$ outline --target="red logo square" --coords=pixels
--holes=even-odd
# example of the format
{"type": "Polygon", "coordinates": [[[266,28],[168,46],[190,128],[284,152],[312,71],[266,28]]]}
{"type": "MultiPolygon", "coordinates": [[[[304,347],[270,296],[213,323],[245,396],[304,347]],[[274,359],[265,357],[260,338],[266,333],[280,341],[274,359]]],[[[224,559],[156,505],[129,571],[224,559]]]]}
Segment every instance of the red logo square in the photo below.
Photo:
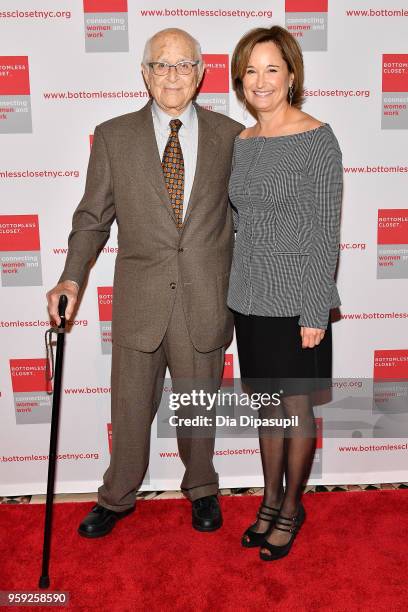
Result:
{"type": "Polygon", "coordinates": [[[203,58],[206,68],[202,83],[200,89],[200,93],[229,93],[229,58],[228,54],[204,54],[203,58]]]}
{"type": "Polygon", "coordinates": [[[223,379],[229,379],[229,380],[234,378],[234,360],[233,362],[234,357],[233,354],[225,354],[224,358],[224,362],[223,379]]]}
{"type": "Polygon", "coordinates": [[[29,75],[28,56],[0,56],[0,95],[30,95],[30,90],[29,75]]]}
{"type": "Polygon", "coordinates": [[[375,350],[374,355],[374,381],[396,379],[408,379],[408,349],[393,349],[391,350],[375,350]]]}
{"type": "Polygon", "coordinates": [[[46,368],[47,360],[44,358],[38,358],[36,359],[10,359],[10,368],[13,392],[41,392],[51,391],[52,389],[51,383],[47,379],[47,373],[46,368]]]}
{"type": "Polygon", "coordinates": [[[285,12],[299,12],[301,13],[306,12],[328,12],[328,0],[286,0],[285,5],[285,12]]]}
{"type": "Polygon", "coordinates": [[[124,12],[128,12],[127,0],[83,0],[84,12],[87,13],[97,13],[101,12],[103,13],[124,12]]]}
{"type": "Polygon", "coordinates": [[[98,295],[99,321],[112,321],[113,290],[112,286],[107,287],[97,287],[98,295]]]}
{"type": "Polygon", "coordinates": [[[40,250],[39,226],[38,219],[38,215],[0,215],[0,251],[36,251],[40,250]]]}
{"type": "Polygon", "coordinates": [[[323,418],[321,417],[317,417],[315,418],[316,426],[316,449],[321,449],[323,446],[323,418]]]}
{"type": "Polygon", "coordinates": [[[408,54],[383,54],[382,69],[382,92],[408,92],[408,54]]]}
{"type": "Polygon", "coordinates": [[[380,209],[378,212],[378,244],[408,244],[408,209],[380,209]]]}

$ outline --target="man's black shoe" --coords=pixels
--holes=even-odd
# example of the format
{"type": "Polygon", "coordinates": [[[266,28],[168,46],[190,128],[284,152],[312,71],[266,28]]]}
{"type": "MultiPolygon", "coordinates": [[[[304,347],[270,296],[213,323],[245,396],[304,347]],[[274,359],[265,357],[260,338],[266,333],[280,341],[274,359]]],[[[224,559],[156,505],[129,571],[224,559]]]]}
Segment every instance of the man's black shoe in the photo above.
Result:
{"type": "Polygon", "coordinates": [[[217,496],[215,495],[211,495],[192,501],[192,525],[196,530],[204,532],[214,531],[218,529],[222,526],[222,515],[217,496]]]}
{"type": "Polygon", "coordinates": [[[110,533],[119,519],[123,518],[133,512],[134,508],[121,512],[116,512],[106,508],[98,504],[96,504],[80,525],[77,532],[83,537],[92,538],[102,537],[110,533]]]}

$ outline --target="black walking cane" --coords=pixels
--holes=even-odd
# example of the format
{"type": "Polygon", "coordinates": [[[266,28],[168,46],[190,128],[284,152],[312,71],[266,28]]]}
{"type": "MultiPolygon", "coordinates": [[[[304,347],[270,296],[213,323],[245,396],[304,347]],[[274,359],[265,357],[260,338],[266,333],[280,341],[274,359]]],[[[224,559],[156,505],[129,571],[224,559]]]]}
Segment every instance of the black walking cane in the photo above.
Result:
{"type": "Polygon", "coordinates": [[[53,397],[50,437],[47,489],[44,534],[42,566],[42,572],[39,582],[39,588],[45,589],[50,586],[49,570],[50,550],[52,526],[53,501],[56,463],[56,455],[58,436],[62,371],[64,350],[65,333],[65,312],[68,301],[66,295],[61,295],[59,299],[58,311],[61,321],[57,330],[52,328],[48,330],[50,347],[52,352],[51,339],[51,335],[54,331],[58,334],[55,367],[52,367],[52,373],[51,378],[54,377],[53,397]]]}

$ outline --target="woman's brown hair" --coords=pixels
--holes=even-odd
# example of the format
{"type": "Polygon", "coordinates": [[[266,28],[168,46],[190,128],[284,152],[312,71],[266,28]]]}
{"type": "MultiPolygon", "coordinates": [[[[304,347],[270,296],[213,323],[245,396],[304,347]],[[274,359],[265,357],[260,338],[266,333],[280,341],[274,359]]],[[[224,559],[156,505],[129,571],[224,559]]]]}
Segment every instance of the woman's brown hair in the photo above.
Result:
{"type": "MultiPolygon", "coordinates": [[[[243,88],[243,78],[248,65],[251,53],[256,44],[266,42],[272,42],[278,47],[287,66],[289,73],[294,73],[293,88],[292,106],[300,109],[304,101],[304,71],[302,51],[298,42],[286,29],[280,26],[273,26],[270,28],[255,28],[243,36],[237,44],[233,53],[231,64],[231,72],[233,87],[239,101],[245,104],[245,98],[243,88]]],[[[289,90],[288,92],[288,102],[289,100],[289,90]]]]}

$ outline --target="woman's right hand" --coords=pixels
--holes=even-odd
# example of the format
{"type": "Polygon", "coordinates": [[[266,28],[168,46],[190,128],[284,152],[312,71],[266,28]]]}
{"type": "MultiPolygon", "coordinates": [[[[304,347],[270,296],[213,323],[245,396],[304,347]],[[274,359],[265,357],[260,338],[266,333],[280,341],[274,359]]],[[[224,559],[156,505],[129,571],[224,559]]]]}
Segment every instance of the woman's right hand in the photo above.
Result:
{"type": "Polygon", "coordinates": [[[315,328],[301,327],[300,331],[302,342],[302,348],[313,348],[318,345],[319,345],[325,334],[325,330],[315,328]]]}

